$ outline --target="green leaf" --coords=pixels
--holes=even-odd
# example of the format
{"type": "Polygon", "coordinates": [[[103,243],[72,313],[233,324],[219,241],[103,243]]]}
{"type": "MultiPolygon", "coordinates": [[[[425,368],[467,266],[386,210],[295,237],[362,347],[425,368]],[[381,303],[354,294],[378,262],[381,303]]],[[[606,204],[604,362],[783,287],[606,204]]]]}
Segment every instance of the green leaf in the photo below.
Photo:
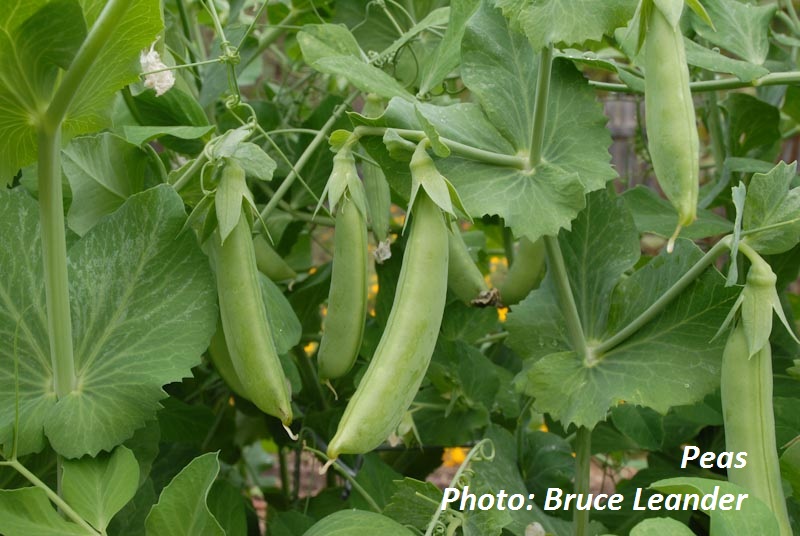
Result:
{"type": "Polygon", "coordinates": [[[0,185],[9,184],[19,168],[34,162],[36,158],[37,136],[35,125],[54,92],[60,70],[67,69],[87,32],[80,6],[76,0],[61,0],[48,3],[43,0],[11,0],[3,3],[3,9],[6,14],[0,22],[0,104],[0,139],[4,140],[0,148],[0,185]]]}
{"type": "Polygon", "coordinates": [[[145,173],[148,161],[145,153],[138,147],[113,134],[104,133],[94,136],[80,137],[73,140],[63,151],[63,171],[69,181],[73,199],[68,215],[68,226],[79,235],[83,235],[103,217],[117,210],[130,196],[143,190],[145,173]]]}
{"type": "Polygon", "coordinates": [[[611,419],[618,430],[636,443],[639,448],[646,450],[656,451],[660,449],[664,438],[664,430],[663,417],[651,409],[628,404],[624,404],[611,409],[611,419]]]}
{"type": "Polygon", "coordinates": [[[352,34],[343,26],[331,24],[314,25],[308,24],[296,35],[306,62],[315,69],[326,74],[342,76],[359,89],[368,93],[374,93],[386,98],[397,97],[412,100],[411,95],[400,83],[390,76],[367,62],[365,56],[352,34]]]}
{"type": "Polygon", "coordinates": [[[654,518],[647,519],[637,524],[630,532],[630,536],[693,536],[694,532],[685,525],[671,518],[654,518]]]}
{"type": "Polygon", "coordinates": [[[731,156],[738,157],[746,157],[764,160],[772,160],[777,153],[781,136],[779,128],[780,114],[776,107],[753,96],[742,93],[731,93],[721,104],[728,117],[729,123],[727,137],[727,141],[731,156]]]}
{"type": "MultiPolygon", "coordinates": [[[[641,233],[650,233],[666,238],[670,237],[676,227],[678,219],[677,212],[673,206],[651,189],[644,186],[638,186],[622,193],[622,198],[632,214],[637,230],[641,233]]],[[[725,234],[732,231],[732,225],[728,220],[708,210],[699,209],[696,222],[681,230],[682,237],[694,240],[725,234]]]]}
{"type": "Polygon", "coordinates": [[[19,190],[0,193],[0,273],[7,274],[0,285],[0,439],[8,450],[14,411],[14,347],[23,366],[20,370],[20,455],[42,449],[45,434],[56,451],[69,458],[113,449],[153,416],[165,394],[161,386],[190,375],[190,368],[198,364],[216,326],[216,292],[206,257],[190,234],[178,235],[185,219],[183,203],[170,186],[161,186],[130,197],[117,212],[102,220],[68,250],[76,378],[79,388],[57,401],[54,392],[47,331],[37,203],[19,190]]]}
{"type": "Polygon", "coordinates": [[[590,40],[597,41],[617,28],[625,25],[633,15],[637,5],[637,0],[605,0],[599,3],[594,0],[496,0],[494,4],[503,9],[503,14],[512,22],[516,29],[525,33],[535,49],[539,50],[551,43],[563,43],[567,45],[578,45],[590,40]]]}
{"type": "MultiPolygon", "coordinates": [[[[660,314],[624,342],[602,355],[592,356],[590,361],[581,359],[564,344],[562,327],[555,334],[541,332],[558,319],[542,320],[528,315],[538,309],[548,311],[554,307],[553,291],[536,290],[522,305],[528,305],[512,326],[509,320],[508,331],[530,329],[533,333],[514,336],[518,340],[538,340],[538,354],[544,357],[529,363],[516,380],[527,392],[536,396],[535,409],[549,413],[566,424],[572,423],[590,428],[606,417],[607,410],[621,402],[649,407],[663,414],[672,406],[697,402],[718,386],[723,341],[710,342],[736,297],[736,290],[725,288],[720,274],[713,269],[707,271],[683,292],[660,314]]],[[[621,280],[611,296],[607,332],[612,334],[628,324],[654,302],[701,257],[699,250],[688,241],[680,240],[672,254],[664,253],[630,276],[621,280]]],[[[553,285],[546,279],[546,287],[553,285]]]]}
{"type": "Polygon", "coordinates": [[[704,0],[703,3],[710,18],[714,24],[714,28],[709,27],[707,23],[696,15],[692,13],[692,26],[696,33],[713,44],[731,52],[753,64],[761,65],[765,62],[769,48],[769,24],[776,10],[776,5],[760,5],[734,0],[704,0]]]}
{"type": "Polygon", "coordinates": [[[207,498],[207,503],[210,511],[225,532],[226,536],[247,536],[247,523],[245,509],[245,498],[239,489],[226,481],[221,480],[217,480],[212,486],[209,494],[207,498]]]}
{"type": "Polygon", "coordinates": [[[781,161],[767,174],[757,173],[751,179],[744,207],[743,231],[751,231],[770,226],[781,226],[747,235],[744,240],[760,253],[770,255],[782,253],[791,249],[800,241],[800,187],[791,188],[792,182],[796,176],[796,161],[789,165],[781,161]]]}
{"type": "Polygon", "coordinates": [[[237,161],[245,170],[248,177],[263,181],[270,181],[277,166],[276,162],[259,146],[250,142],[243,142],[238,145],[234,151],[231,157],[237,161]]]}
{"type": "Polygon", "coordinates": [[[609,299],[619,278],[637,262],[640,251],[639,238],[631,216],[620,199],[612,199],[608,192],[603,190],[587,195],[587,206],[572,223],[572,231],[560,233],[559,241],[584,332],[590,340],[599,338],[605,331],[609,299]]]}
{"type": "Polygon", "coordinates": [[[157,504],[153,506],[145,522],[147,536],[226,536],[225,532],[212,514],[207,503],[209,492],[219,472],[220,467],[217,453],[207,453],[192,460],[162,491],[157,504]]]}
{"type": "Polygon", "coordinates": [[[100,454],[95,458],[85,457],[78,460],[64,460],[63,465],[62,488],[64,500],[85,520],[97,529],[105,530],[114,516],[135,496],[139,482],[139,467],[132,451],[123,446],[119,446],[110,454],[100,454]]]}
{"type": "Polygon", "coordinates": [[[124,125],[123,130],[124,138],[129,142],[135,145],[140,146],[147,142],[167,136],[187,140],[193,140],[202,138],[213,131],[216,128],[212,125],[202,126],[152,126],[124,125]]]}
{"type": "Polygon", "coordinates": [[[221,179],[214,198],[214,204],[220,238],[223,243],[237,225],[242,217],[246,217],[244,212],[243,201],[251,194],[247,186],[244,170],[236,163],[230,162],[225,164],[221,174],[221,179]],[[232,169],[235,165],[238,170],[232,169]]]}
{"type": "Polygon", "coordinates": [[[427,94],[440,83],[453,71],[457,69],[460,61],[460,46],[467,20],[478,7],[480,0],[452,0],[450,4],[450,16],[446,31],[435,52],[430,62],[423,64],[423,68],[418,95],[423,96],[427,94]]]}
{"type": "Polygon", "coordinates": [[[383,512],[387,516],[404,525],[410,525],[424,530],[428,525],[440,503],[443,495],[442,491],[430,482],[424,482],[407,477],[403,479],[395,481],[396,490],[391,497],[383,512]]]}
{"type": "Polygon", "coordinates": [[[0,532],[6,536],[52,536],[56,534],[60,536],[87,536],[87,531],[75,524],[68,522],[59,515],[50,503],[44,491],[39,488],[23,488],[12,490],[0,490],[0,532]]]}
{"type": "Polygon", "coordinates": [[[784,451],[780,458],[781,473],[783,478],[791,487],[793,497],[797,500],[800,496],[800,441],[796,441],[784,451]]]}
{"type": "Polygon", "coordinates": [[[760,65],[756,65],[747,61],[737,60],[724,55],[718,51],[709,49],[685,37],[684,42],[687,60],[689,64],[714,72],[719,72],[732,74],[742,81],[747,82],[754,80],[769,73],[769,70],[760,65]]]}
{"type": "MultiPolygon", "coordinates": [[[[381,509],[385,508],[397,490],[396,482],[404,477],[387,464],[378,453],[373,452],[364,455],[364,461],[356,476],[356,480],[381,509]]],[[[358,493],[352,493],[350,499],[352,506],[364,510],[371,508],[366,500],[358,493]]],[[[384,511],[385,515],[391,516],[384,511]]]]}
{"type": "Polygon", "coordinates": [[[413,532],[389,518],[377,513],[359,510],[342,510],[324,518],[307,531],[303,536],[374,536],[378,534],[397,536],[414,536],[413,532]]]}
{"type": "Polygon", "coordinates": [[[445,158],[450,155],[450,148],[441,142],[439,134],[435,127],[425,116],[418,104],[415,108],[415,115],[429,141],[431,147],[436,155],[441,158],[445,158]]]}
{"type": "Polygon", "coordinates": [[[279,287],[263,274],[259,273],[259,280],[262,298],[268,313],[268,319],[276,349],[279,354],[284,354],[299,343],[302,335],[302,327],[296,313],[279,287]]]}
{"type": "MultiPolygon", "coordinates": [[[[753,497],[749,497],[742,501],[740,510],[703,510],[711,519],[710,532],[714,534],[721,534],[731,536],[761,534],[767,535],[778,534],[778,526],[774,515],[764,503],[753,497]]],[[[705,495],[713,493],[717,486],[719,496],[726,494],[738,495],[748,490],[724,481],[690,477],[680,477],[656,481],[650,487],[666,494],[672,493],[705,495]]]]}
{"type": "Polygon", "coordinates": [[[572,446],[563,438],[555,434],[536,430],[532,432],[525,433],[524,438],[523,449],[520,455],[520,466],[528,491],[534,493],[537,498],[542,499],[536,504],[541,504],[549,488],[560,488],[565,490],[573,487],[576,464],[572,446]]]}

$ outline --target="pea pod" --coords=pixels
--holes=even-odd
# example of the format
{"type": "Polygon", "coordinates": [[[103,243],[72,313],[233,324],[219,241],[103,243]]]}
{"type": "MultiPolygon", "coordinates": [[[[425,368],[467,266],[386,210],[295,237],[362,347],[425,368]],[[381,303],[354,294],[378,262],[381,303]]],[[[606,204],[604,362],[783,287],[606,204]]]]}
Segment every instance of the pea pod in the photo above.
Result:
{"type": "Polygon", "coordinates": [[[220,310],[224,333],[233,366],[245,395],[260,409],[266,413],[278,417],[286,426],[292,422],[292,412],[287,382],[275,348],[267,318],[267,314],[260,292],[255,256],[248,219],[242,209],[238,222],[223,243],[217,230],[212,237],[210,251],[216,274],[220,310]]]}
{"type": "MultiPolygon", "coordinates": [[[[390,226],[390,217],[391,201],[390,188],[385,175],[381,167],[365,160],[362,164],[362,170],[368,210],[373,234],[379,243],[387,240],[390,226]]],[[[384,111],[383,100],[375,94],[369,94],[365,102],[363,112],[366,117],[372,118],[381,116],[384,111]]]]}
{"type": "Polygon", "coordinates": [[[235,393],[245,398],[244,389],[236,373],[225,338],[222,324],[220,319],[215,333],[210,342],[208,353],[215,368],[226,385],[235,393]]]}
{"type": "Polygon", "coordinates": [[[295,278],[297,274],[273,248],[268,241],[263,235],[259,234],[253,237],[255,255],[258,270],[273,281],[282,281],[295,278]]]}
{"type": "Polygon", "coordinates": [[[775,435],[775,424],[772,399],[772,368],[771,351],[769,342],[751,358],[744,326],[740,323],[730,333],[724,350],[722,367],[721,392],[726,444],[726,450],[747,453],[745,467],[728,469],[728,481],[750,490],[752,494],[770,507],[778,520],[782,536],[791,536],[791,530],[781,483],[781,477],[775,435]]]}
{"type": "Polygon", "coordinates": [[[441,212],[422,189],[417,196],[412,214],[410,231],[393,305],[383,334],[368,369],[347,406],[336,433],[328,447],[328,455],[332,460],[345,453],[364,453],[380,445],[395,429],[415,397],[426,372],[436,343],[445,305],[448,262],[448,230],[441,212]]]}
{"type": "Polygon", "coordinates": [[[323,380],[337,378],[346,374],[355,362],[361,345],[367,308],[368,264],[368,249],[366,224],[363,215],[356,205],[344,196],[337,209],[335,223],[333,265],[327,312],[324,325],[324,329],[317,356],[319,377],[323,380]]]}
{"type": "Polygon", "coordinates": [[[544,244],[541,239],[533,242],[522,236],[519,242],[515,258],[508,271],[505,279],[500,287],[500,299],[504,305],[513,305],[520,302],[533,290],[538,286],[542,279],[545,265],[545,257],[544,244]]]}
{"type": "Polygon", "coordinates": [[[678,213],[678,224],[668,246],[670,252],[681,227],[690,225],[695,219],[699,185],[699,145],[694,106],[689,86],[689,74],[682,34],[678,23],[684,0],[672,0],[672,14],[665,14],[657,3],[651,3],[647,18],[647,29],[645,45],[645,92],[646,122],[649,150],[655,174],[661,188],[678,213]]]}
{"type": "Polygon", "coordinates": [[[473,260],[460,232],[456,226],[452,226],[448,236],[449,261],[448,266],[448,286],[458,298],[469,304],[475,302],[476,304],[489,295],[490,290],[482,274],[473,260]]]}

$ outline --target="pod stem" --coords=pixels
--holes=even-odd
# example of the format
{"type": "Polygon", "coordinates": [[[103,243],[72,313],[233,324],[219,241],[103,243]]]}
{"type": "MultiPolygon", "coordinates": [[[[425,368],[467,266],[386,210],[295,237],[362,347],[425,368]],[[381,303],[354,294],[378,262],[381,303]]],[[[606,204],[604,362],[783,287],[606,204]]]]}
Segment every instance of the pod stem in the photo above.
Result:
{"type": "MultiPolygon", "coordinates": [[[[580,427],[577,432],[575,450],[576,454],[575,493],[587,496],[590,491],[591,451],[591,430],[585,427],[580,427]]],[[[582,510],[576,509],[573,513],[574,532],[576,536],[584,536],[588,534],[589,526],[589,510],[582,510]]]]}

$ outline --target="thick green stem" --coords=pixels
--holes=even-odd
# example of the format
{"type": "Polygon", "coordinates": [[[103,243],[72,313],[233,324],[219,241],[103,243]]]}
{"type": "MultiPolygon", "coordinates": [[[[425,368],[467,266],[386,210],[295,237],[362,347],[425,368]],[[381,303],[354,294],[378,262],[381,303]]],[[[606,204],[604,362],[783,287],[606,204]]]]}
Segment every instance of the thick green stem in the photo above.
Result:
{"type": "Polygon", "coordinates": [[[46,296],[51,363],[53,371],[55,393],[59,399],[64,397],[74,389],[76,379],[72,341],[72,330],[70,309],[66,243],[60,158],[60,128],[50,132],[40,127],[39,136],[39,184],[40,222],[46,296]]]}
{"type": "Polygon", "coordinates": [[[127,0],[109,0],[98,17],[65,74],[45,114],[45,125],[54,131],[59,130],[62,122],[74,97],[77,93],[87,73],[94,63],[108,40],[122,19],[130,4],[127,0]]]}
{"type": "Polygon", "coordinates": [[[69,298],[69,292],[60,154],[61,146],[61,125],[72,101],[84,79],[108,39],[121,20],[129,5],[126,0],[110,0],[103,9],[62,80],[38,127],[40,219],[51,360],[54,378],[54,389],[58,398],[62,398],[72,391],[75,385],[75,368],[72,341],[72,331],[69,298]]]}
{"type": "MultiPolygon", "coordinates": [[[[770,73],[754,80],[744,82],[736,78],[732,78],[702,81],[698,81],[690,83],[690,90],[695,93],[724,90],[777,85],[790,85],[800,83],[800,71],[770,73]]],[[[624,84],[593,81],[588,83],[596,89],[613,92],[626,93],[639,93],[643,92],[624,84]]]]}
{"type": "Polygon", "coordinates": [[[55,492],[18,461],[12,460],[6,464],[14,469],[35,486],[44,491],[48,497],[67,517],[87,531],[89,534],[98,535],[103,534],[94,528],[79,515],[55,492]]]}
{"type": "Polygon", "coordinates": [[[676,298],[722,254],[729,249],[732,239],[730,234],[718,242],[691,268],[648,308],[616,334],[602,342],[592,349],[597,357],[610,351],[626,340],[654,318],[676,298]]]}
{"type": "MultiPolygon", "coordinates": [[[[328,121],[324,124],[299,158],[292,168],[290,172],[275,192],[275,193],[260,213],[261,220],[265,220],[267,216],[278,204],[283,198],[299,175],[299,174],[314,154],[319,146],[326,141],[330,130],[344,113],[348,107],[359,94],[358,92],[354,92],[345,99],[345,100],[332,114],[328,121]]],[[[260,224],[260,220],[254,224],[254,230],[258,230],[260,224]]]]}
{"type": "Polygon", "coordinates": [[[553,55],[553,47],[552,43],[545,47],[541,52],[537,77],[535,101],[535,105],[533,113],[533,126],[529,160],[529,168],[534,168],[541,160],[545,134],[545,124],[547,113],[549,97],[553,55]]]}
{"type": "MultiPolygon", "coordinates": [[[[577,432],[575,442],[576,461],[575,478],[575,493],[587,496],[590,492],[591,447],[591,430],[581,426],[577,432]]],[[[584,536],[588,534],[590,515],[590,511],[576,509],[573,513],[574,533],[577,536],[584,536]]]]}
{"type": "Polygon", "coordinates": [[[173,187],[176,192],[180,192],[190,181],[196,173],[198,173],[203,166],[208,161],[204,150],[196,158],[188,168],[177,178],[173,184],[173,187]]]}

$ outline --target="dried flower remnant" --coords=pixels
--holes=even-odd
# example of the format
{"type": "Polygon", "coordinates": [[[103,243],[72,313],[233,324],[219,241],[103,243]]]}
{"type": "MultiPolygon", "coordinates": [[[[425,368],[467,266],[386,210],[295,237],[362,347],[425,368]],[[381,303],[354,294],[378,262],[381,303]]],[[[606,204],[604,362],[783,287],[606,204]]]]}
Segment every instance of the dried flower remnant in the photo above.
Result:
{"type": "Polygon", "coordinates": [[[156,96],[160,96],[173,87],[175,80],[174,74],[167,65],[163,63],[158,52],[154,49],[155,41],[147,51],[143,51],[140,56],[140,62],[145,78],[144,85],[148,88],[155,89],[156,96]]]}

